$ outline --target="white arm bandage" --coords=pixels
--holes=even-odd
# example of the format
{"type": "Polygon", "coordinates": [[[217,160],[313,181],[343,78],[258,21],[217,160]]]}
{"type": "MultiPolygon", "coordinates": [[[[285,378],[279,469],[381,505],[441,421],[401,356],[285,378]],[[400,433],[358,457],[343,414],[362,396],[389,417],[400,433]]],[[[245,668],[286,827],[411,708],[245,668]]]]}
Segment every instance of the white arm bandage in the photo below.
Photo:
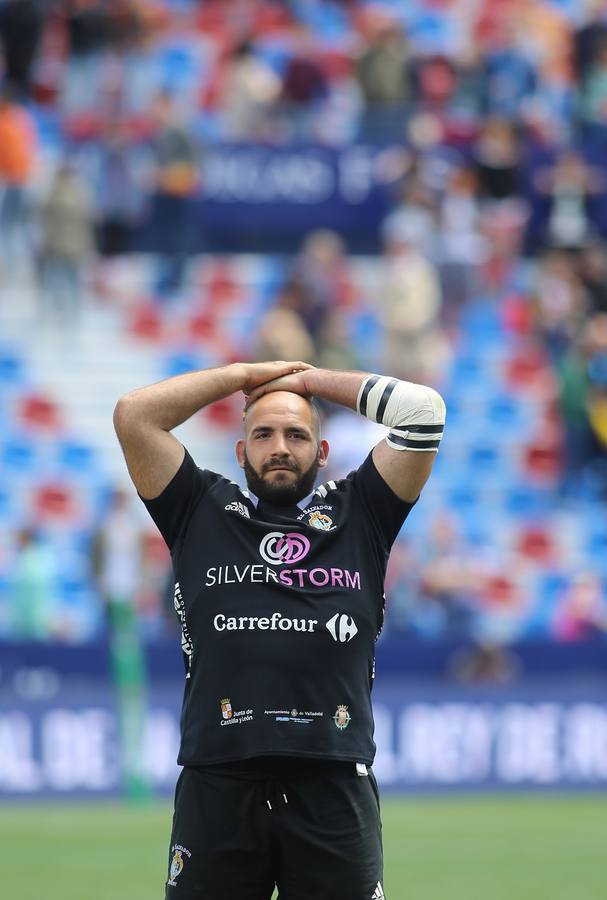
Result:
{"type": "Polygon", "coordinates": [[[363,382],[357,398],[357,411],[364,416],[389,427],[390,431],[386,439],[389,446],[396,450],[437,451],[443,432],[446,414],[445,404],[440,394],[432,388],[384,376],[370,375],[363,382]]]}

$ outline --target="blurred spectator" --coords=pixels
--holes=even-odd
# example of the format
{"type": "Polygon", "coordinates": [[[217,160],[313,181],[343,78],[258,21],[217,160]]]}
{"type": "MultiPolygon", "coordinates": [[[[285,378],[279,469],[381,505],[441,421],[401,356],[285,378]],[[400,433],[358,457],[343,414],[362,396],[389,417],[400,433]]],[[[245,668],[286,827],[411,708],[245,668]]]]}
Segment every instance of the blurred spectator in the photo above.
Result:
{"type": "Polygon", "coordinates": [[[579,270],[582,282],[588,297],[590,307],[593,312],[600,312],[607,313],[607,246],[598,242],[593,242],[583,250],[579,258],[579,270]]]}
{"type": "Polygon", "coordinates": [[[343,310],[336,309],[329,313],[325,320],[318,336],[315,357],[315,365],[322,368],[345,370],[359,370],[361,366],[354,344],[350,336],[348,317],[343,310]]]}
{"type": "Polygon", "coordinates": [[[291,271],[291,284],[296,287],[297,310],[312,338],[316,339],[327,317],[334,308],[347,304],[349,300],[349,284],[346,273],[346,258],[344,242],[337,233],[324,229],[318,229],[307,235],[303,243],[300,253],[296,256],[291,271]]]}
{"type": "Polygon", "coordinates": [[[297,311],[289,306],[289,294],[284,292],[277,304],[263,318],[253,339],[253,348],[252,358],[256,361],[263,361],[279,359],[298,359],[306,361],[314,359],[315,349],[313,341],[297,311]]]}
{"type": "Polygon", "coordinates": [[[595,137],[599,139],[603,148],[607,138],[607,41],[598,46],[594,60],[589,66],[580,87],[580,117],[588,137],[595,137]]]}
{"type": "Polygon", "coordinates": [[[491,117],[482,124],[474,149],[474,153],[482,197],[492,200],[502,200],[514,197],[520,194],[520,175],[521,153],[519,139],[514,124],[504,119],[491,117]]]}
{"type": "Polygon", "coordinates": [[[102,80],[103,52],[107,47],[109,36],[108,16],[104,0],[64,0],[64,12],[67,28],[67,41],[68,57],[64,77],[62,96],[62,106],[69,115],[76,115],[86,111],[99,111],[102,80]]]}
{"type": "Polygon", "coordinates": [[[574,56],[577,78],[582,85],[585,81],[588,71],[595,62],[602,48],[607,45],[607,3],[603,0],[593,0],[590,10],[590,14],[579,29],[574,33],[574,56]]]}
{"type": "Polygon", "coordinates": [[[414,93],[414,101],[417,106],[442,118],[448,116],[457,93],[458,87],[458,71],[453,61],[442,55],[420,56],[413,63],[413,70],[412,85],[414,93]]]}
{"type": "Polygon", "coordinates": [[[553,363],[558,364],[577,334],[587,308],[587,297],[572,257],[563,251],[553,250],[546,253],[540,264],[535,284],[535,301],[536,323],[553,363]]]}
{"type": "Polygon", "coordinates": [[[479,589],[480,577],[479,567],[475,562],[473,550],[463,539],[456,522],[450,515],[437,516],[431,528],[425,556],[420,567],[419,582],[420,605],[425,609],[424,615],[428,615],[429,608],[433,608],[433,616],[439,620],[441,633],[450,637],[465,637],[470,631],[479,589]]]}
{"type": "Polygon", "coordinates": [[[182,284],[188,257],[191,252],[191,242],[193,222],[192,201],[199,184],[199,169],[198,148],[190,130],[182,119],[173,99],[168,93],[163,92],[156,98],[154,110],[154,123],[155,127],[152,143],[156,166],[155,189],[152,212],[152,224],[155,235],[155,241],[160,251],[160,268],[157,286],[158,293],[162,298],[178,291],[182,284]]]}
{"type": "Polygon", "coordinates": [[[121,489],[116,489],[111,496],[108,509],[93,539],[92,550],[92,570],[99,593],[103,600],[110,622],[116,618],[131,618],[135,616],[136,595],[142,578],[143,533],[132,507],[130,494],[121,489]]]}
{"type": "Polygon", "coordinates": [[[535,66],[523,48],[524,44],[519,34],[520,22],[509,20],[504,16],[498,29],[493,32],[492,38],[485,50],[485,112],[487,116],[509,120],[513,122],[519,121],[525,100],[530,97],[536,87],[537,77],[535,66]]]}
{"type": "Polygon", "coordinates": [[[477,274],[479,268],[488,260],[488,247],[486,238],[480,234],[481,217],[478,194],[479,190],[478,178],[474,169],[466,165],[455,166],[448,178],[439,211],[439,220],[441,247],[440,260],[441,281],[448,321],[453,321],[454,313],[459,311],[464,303],[478,292],[479,281],[477,274]]]}
{"type": "Polygon", "coordinates": [[[589,206],[591,199],[605,190],[605,180],[598,169],[586,163],[582,155],[574,151],[566,151],[558,156],[553,166],[541,168],[536,172],[534,181],[537,189],[549,198],[549,203],[546,218],[546,231],[544,240],[549,245],[577,250],[587,245],[595,234],[595,226],[591,219],[589,206]]]}
{"type": "Polygon", "coordinates": [[[435,381],[448,356],[448,346],[440,325],[440,317],[442,300],[438,273],[433,264],[415,247],[414,240],[416,236],[405,223],[388,222],[383,230],[384,250],[383,278],[378,301],[378,315],[385,330],[385,370],[397,377],[422,383],[431,383],[435,381]]]}
{"type": "Polygon", "coordinates": [[[437,252],[438,211],[435,196],[420,173],[417,161],[415,161],[400,187],[397,204],[388,215],[382,224],[383,233],[406,233],[409,239],[420,252],[430,257],[437,252]]]}
{"type": "Polygon", "coordinates": [[[83,281],[85,266],[92,258],[95,244],[94,233],[94,211],[86,183],[74,166],[68,161],[59,166],[49,191],[40,208],[40,255],[39,260],[43,315],[55,318],[63,324],[69,324],[78,319],[82,305],[83,281]]]}
{"type": "Polygon", "coordinates": [[[225,135],[228,140],[245,140],[265,139],[276,131],[276,109],[281,90],[281,82],[279,77],[262,57],[256,53],[254,47],[248,40],[238,45],[230,61],[224,86],[222,108],[225,124],[225,135]]]}
{"type": "MultiPolygon", "coordinates": [[[[578,338],[562,361],[558,369],[560,397],[560,408],[563,419],[564,435],[564,462],[563,485],[565,492],[573,494],[580,484],[580,477],[592,464],[607,460],[607,429],[605,421],[605,399],[607,392],[607,314],[597,314],[585,324],[578,338]]],[[[603,482],[607,487],[607,476],[603,471],[603,482]]]]}
{"type": "Polygon", "coordinates": [[[6,85],[0,91],[0,254],[5,265],[10,258],[12,266],[18,258],[30,250],[28,232],[28,218],[26,189],[32,177],[36,158],[37,138],[33,119],[25,109],[14,101],[14,91],[6,85]]]}
{"type": "Polygon", "coordinates": [[[607,606],[604,589],[600,579],[594,572],[586,571],[577,576],[564,592],[554,616],[553,629],[554,636],[561,641],[574,641],[587,640],[599,636],[607,637],[607,606]]]}
{"type": "Polygon", "coordinates": [[[131,249],[135,230],[142,217],[144,200],[142,178],[142,161],[131,144],[126,124],[118,119],[112,119],[108,124],[97,146],[95,211],[97,223],[97,237],[99,253],[105,258],[126,253],[131,249]]]}
{"type": "Polygon", "coordinates": [[[42,0],[7,0],[0,8],[0,41],[2,45],[2,54],[4,61],[4,80],[15,89],[22,98],[29,95],[31,69],[41,36],[44,19],[42,0]]]}
{"type": "Polygon", "coordinates": [[[11,637],[18,640],[35,640],[46,641],[61,637],[61,625],[58,607],[58,569],[52,549],[39,532],[32,528],[25,528],[17,533],[17,555],[13,565],[9,586],[8,603],[8,627],[11,637]]]}
{"type": "Polygon", "coordinates": [[[362,137],[370,139],[398,139],[403,137],[410,89],[408,67],[410,52],[403,32],[397,23],[381,24],[372,36],[357,63],[356,74],[365,105],[361,126],[362,137]]]}
{"type": "Polygon", "coordinates": [[[362,419],[350,410],[338,407],[330,407],[330,413],[323,424],[323,435],[329,443],[331,449],[328,465],[324,478],[340,478],[346,473],[353,471],[360,465],[362,457],[372,449],[386,434],[385,426],[367,419],[362,419]]]}
{"type": "Polygon", "coordinates": [[[317,118],[320,114],[322,101],[327,97],[329,86],[322,69],[317,60],[318,46],[313,36],[304,25],[299,25],[294,35],[292,55],[288,59],[283,75],[281,97],[281,105],[282,117],[288,134],[293,140],[304,141],[311,141],[317,133],[317,118]]]}
{"type": "Polygon", "coordinates": [[[139,632],[136,605],[136,595],[145,569],[143,565],[143,536],[130,504],[130,495],[118,488],[111,497],[109,509],[94,537],[92,549],[92,569],[106,609],[110,639],[113,676],[119,708],[121,747],[121,760],[124,767],[125,787],[128,794],[136,798],[147,794],[147,785],[141,762],[145,712],[145,666],[139,632]]]}

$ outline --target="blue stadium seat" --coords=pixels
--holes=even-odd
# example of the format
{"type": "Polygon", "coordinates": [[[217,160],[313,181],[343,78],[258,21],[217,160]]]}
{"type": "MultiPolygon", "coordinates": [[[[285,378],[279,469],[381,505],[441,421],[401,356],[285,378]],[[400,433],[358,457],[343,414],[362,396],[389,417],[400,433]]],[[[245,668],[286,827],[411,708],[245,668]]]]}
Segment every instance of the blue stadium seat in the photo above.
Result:
{"type": "Polygon", "coordinates": [[[207,365],[201,353],[184,351],[174,353],[165,360],[162,365],[163,377],[172,377],[203,368],[207,365]]]}
{"type": "Polygon", "coordinates": [[[23,383],[25,374],[23,361],[20,355],[9,348],[0,348],[0,383],[4,382],[10,384],[19,383],[23,383]]]}
{"type": "Polygon", "coordinates": [[[58,443],[57,448],[57,462],[62,469],[66,469],[74,473],[85,473],[89,474],[96,464],[96,456],[92,447],[77,440],[66,440],[58,443]]]}
{"type": "Polygon", "coordinates": [[[3,445],[0,452],[0,456],[4,468],[11,472],[29,472],[33,473],[37,466],[38,460],[37,446],[26,438],[14,437],[6,440],[3,445]]]}

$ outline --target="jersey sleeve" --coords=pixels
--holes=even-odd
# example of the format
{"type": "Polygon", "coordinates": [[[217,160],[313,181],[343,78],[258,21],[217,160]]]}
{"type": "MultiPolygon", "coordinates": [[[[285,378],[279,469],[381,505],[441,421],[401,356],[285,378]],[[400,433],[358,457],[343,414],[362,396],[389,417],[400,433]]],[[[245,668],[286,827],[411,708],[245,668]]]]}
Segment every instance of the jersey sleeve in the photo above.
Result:
{"type": "Polygon", "coordinates": [[[409,503],[400,499],[382,478],[375,465],[370,452],[362,465],[348,477],[352,479],[353,487],[382,542],[386,550],[390,549],[408,515],[417,501],[409,503]]]}
{"type": "Polygon", "coordinates": [[[179,548],[191,519],[193,512],[207,491],[221,476],[209,471],[199,469],[186,449],[183,462],[173,478],[158,497],[151,499],[144,498],[139,495],[173,555],[179,548]]]}

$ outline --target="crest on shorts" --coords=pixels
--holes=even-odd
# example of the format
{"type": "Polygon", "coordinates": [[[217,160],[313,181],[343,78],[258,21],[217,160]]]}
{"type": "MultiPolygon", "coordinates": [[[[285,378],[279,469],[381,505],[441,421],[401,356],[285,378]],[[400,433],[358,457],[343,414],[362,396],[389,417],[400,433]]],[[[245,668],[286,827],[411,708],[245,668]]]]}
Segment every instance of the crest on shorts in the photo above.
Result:
{"type": "Polygon", "coordinates": [[[222,718],[227,720],[232,718],[233,712],[230,699],[228,698],[220,700],[220,704],[222,713],[222,718]]]}
{"type": "Polygon", "coordinates": [[[174,853],[170,868],[170,879],[173,884],[178,876],[182,871],[184,864],[181,850],[176,850],[174,853]]]}
{"type": "Polygon", "coordinates": [[[333,717],[334,723],[339,730],[345,730],[348,726],[351,720],[351,717],[347,705],[339,704],[333,717]]]}
{"type": "Polygon", "coordinates": [[[315,511],[309,517],[308,524],[320,530],[328,531],[332,529],[333,523],[332,519],[328,516],[317,511],[315,511]]]}
{"type": "Polygon", "coordinates": [[[178,844],[176,844],[171,847],[171,851],[173,854],[169,870],[169,874],[168,885],[172,886],[176,886],[176,880],[182,871],[184,866],[184,855],[189,859],[191,856],[191,852],[185,846],[178,844]]]}

